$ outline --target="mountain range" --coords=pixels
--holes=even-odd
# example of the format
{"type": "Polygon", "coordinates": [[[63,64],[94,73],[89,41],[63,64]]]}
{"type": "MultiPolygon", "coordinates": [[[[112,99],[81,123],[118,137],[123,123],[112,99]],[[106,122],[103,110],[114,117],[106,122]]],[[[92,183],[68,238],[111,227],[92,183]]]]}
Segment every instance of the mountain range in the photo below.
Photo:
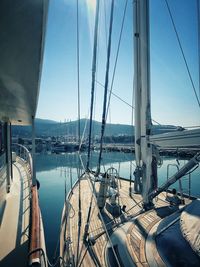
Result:
{"type": "MultiPolygon", "coordinates": [[[[35,129],[37,137],[57,136],[66,135],[77,136],[78,121],[71,121],[63,123],[50,120],[36,118],[35,123],[35,129]]],[[[123,124],[111,124],[107,123],[105,131],[105,136],[118,136],[122,135],[133,136],[134,134],[134,126],[123,124]]],[[[31,126],[24,126],[12,125],[12,132],[13,136],[26,137],[31,137],[31,126]]],[[[153,125],[153,133],[156,134],[172,131],[176,130],[178,127],[171,125],[153,125]]],[[[81,136],[83,132],[87,135],[89,130],[89,121],[85,119],[80,119],[80,128],[81,136]]],[[[93,121],[93,136],[100,136],[101,130],[101,123],[97,121],[93,121]]]]}

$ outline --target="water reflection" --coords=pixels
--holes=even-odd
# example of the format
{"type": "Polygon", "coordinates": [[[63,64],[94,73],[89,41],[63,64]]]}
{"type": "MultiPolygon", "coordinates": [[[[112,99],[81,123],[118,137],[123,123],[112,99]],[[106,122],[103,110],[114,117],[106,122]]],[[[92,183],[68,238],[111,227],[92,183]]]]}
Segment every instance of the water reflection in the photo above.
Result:
{"type": "MultiPolygon", "coordinates": [[[[76,168],[77,166],[78,158],[77,153],[65,153],[61,154],[39,154],[36,156],[36,160],[37,172],[47,171],[61,167],[67,167],[76,168]]],[[[116,163],[129,161],[134,160],[134,158],[132,154],[116,152],[106,152],[108,153],[103,153],[102,160],[102,165],[108,164],[111,163],[116,163]]],[[[90,164],[90,168],[92,168],[96,167],[99,153],[97,152],[93,152],[91,156],[90,164]]],[[[86,153],[82,153],[81,156],[84,166],[86,165],[87,155],[86,153]]]]}

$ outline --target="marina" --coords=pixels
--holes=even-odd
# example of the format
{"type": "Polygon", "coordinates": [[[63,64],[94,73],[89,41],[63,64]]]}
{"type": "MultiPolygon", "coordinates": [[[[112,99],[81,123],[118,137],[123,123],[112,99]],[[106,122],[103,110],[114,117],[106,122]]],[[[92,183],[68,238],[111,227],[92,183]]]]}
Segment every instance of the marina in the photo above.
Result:
{"type": "Polygon", "coordinates": [[[17,0],[1,0],[0,5],[0,179],[0,267],[136,267],[169,267],[174,266],[195,267],[200,266],[200,124],[200,0],[185,1],[167,0],[125,0],[121,1],[109,0],[78,0],[74,1],[56,0],[39,0],[35,1],[17,0]]]}

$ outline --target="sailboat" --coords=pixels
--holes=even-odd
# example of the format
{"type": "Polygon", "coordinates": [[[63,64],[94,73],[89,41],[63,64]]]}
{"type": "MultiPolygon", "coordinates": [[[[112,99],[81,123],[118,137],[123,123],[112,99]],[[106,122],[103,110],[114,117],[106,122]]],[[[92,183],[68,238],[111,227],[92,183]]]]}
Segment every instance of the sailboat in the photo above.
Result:
{"type": "MultiPolygon", "coordinates": [[[[158,147],[198,147],[200,143],[200,133],[198,129],[173,132],[153,136],[151,133],[152,127],[150,95],[150,63],[149,40],[149,0],[135,0],[134,4],[134,54],[135,86],[135,152],[136,160],[135,179],[128,181],[119,177],[119,173],[115,168],[111,167],[104,172],[100,172],[100,165],[97,166],[97,171],[91,171],[89,167],[89,160],[83,172],[71,189],[65,200],[61,222],[60,247],[60,266],[69,266],[200,266],[200,199],[182,193],[180,184],[180,193],[174,189],[170,192],[169,187],[184,176],[192,172],[198,165],[200,161],[200,155],[198,151],[195,156],[187,161],[184,166],[170,177],[166,181],[162,186],[158,186],[157,168],[159,154],[158,147]]],[[[96,11],[94,37],[92,74],[92,89],[95,82],[98,23],[99,1],[96,1],[96,11]]],[[[114,1],[111,1],[111,9],[109,33],[109,40],[111,38],[114,1]]],[[[105,83],[105,89],[108,81],[109,63],[109,54],[108,56],[105,83]]],[[[102,137],[105,129],[105,108],[102,117],[102,137]]],[[[92,117],[93,108],[91,103],[90,119],[92,117]]],[[[108,55],[111,44],[108,42],[108,55]]],[[[87,155],[90,160],[90,148],[87,155]]],[[[92,90],[91,100],[94,96],[92,90]]],[[[101,162],[101,154],[98,161],[101,162]]],[[[90,123],[90,134],[92,128],[90,123]]],[[[80,159],[80,164],[84,164],[80,159]]]]}
{"type": "Polygon", "coordinates": [[[34,123],[38,99],[43,56],[48,4],[48,0],[30,1],[19,0],[13,1],[8,0],[0,2],[0,97],[0,185],[0,267],[19,266],[47,266],[45,242],[42,218],[39,205],[38,192],[38,183],[36,178],[35,163],[35,130],[34,123]],[[12,125],[32,125],[32,155],[25,146],[17,144],[12,144],[12,140],[11,135],[12,125]]]}

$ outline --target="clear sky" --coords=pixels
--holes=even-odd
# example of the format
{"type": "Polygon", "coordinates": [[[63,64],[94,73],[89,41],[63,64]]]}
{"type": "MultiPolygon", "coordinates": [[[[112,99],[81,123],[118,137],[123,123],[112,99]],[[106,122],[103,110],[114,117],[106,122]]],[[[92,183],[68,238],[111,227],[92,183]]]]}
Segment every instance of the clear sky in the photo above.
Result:
{"type": "MultiPolygon", "coordinates": [[[[165,0],[150,0],[150,34],[151,70],[152,118],[162,124],[170,124],[186,126],[200,125],[200,109],[194,95],[192,87],[178,44],[166,6],[165,0]]],[[[44,59],[40,93],[37,113],[37,117],[60,121],[77,119],[77,87],[76,24],[76,0],[50,0],[44,59]]],[[[188,64],[199,98],[200,98],[199,86],[198,57],[197,14],[196,0],[168,0],[188,64]]],[[[95,0],[80,0],[79,12],[80,80],[81,112],[81,117],[86,118],[89,114],[91,83],[91,76],[94,20],[95,0]]],[[[132,0],[128,0],[126,16],[113,88],[113,92],[125,101],[131,104],[132,100],[133,82],[133,14],[132,0]]],[[[97,81],[104,84],[105,77],[106,53],[110,4],[112,0],[101,0],[100,24],[98,50],[98,62],[97,81]]],[[[115,0],[114,19],[109,82],[111,82],[125,2],[125,0],[115,0]]],[[[108,122],[131,124],[131,108],[112,95],[108,122]]],[[[102,110],[103,87],[96,83],[95,119],[101,122],[102,110]]]]}

